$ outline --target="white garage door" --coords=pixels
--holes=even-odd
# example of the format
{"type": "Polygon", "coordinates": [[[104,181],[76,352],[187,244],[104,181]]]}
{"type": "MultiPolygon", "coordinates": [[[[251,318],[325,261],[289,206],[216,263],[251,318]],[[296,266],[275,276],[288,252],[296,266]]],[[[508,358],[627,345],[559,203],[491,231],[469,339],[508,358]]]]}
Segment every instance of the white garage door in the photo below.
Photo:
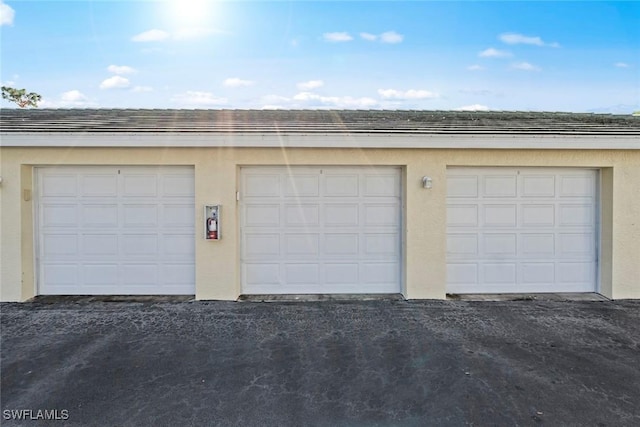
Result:
{"type": "Polygon", "coordinates": [[[597,198],[597,171],[584,169],[518,168],[449,168],[447,182],[447,271],[448,277],[447,293],[586,292],[595,292],[597,259],[596,238],[597,198]]]}
{"type": "Polygon", "coordinates": [[[66,167],[45,167],[37,169],[38,260],[39,294],[74,295],[195,294],[194,253],[194,173],[191,167],[66,167]]]}
{"type": "Polygon", "coordinates": [[[388,293],[400,293],[401,203],[400,169],[389,167],[248,167],[241,170],[241,239],[242,288],[244,294],[388,293]]]}

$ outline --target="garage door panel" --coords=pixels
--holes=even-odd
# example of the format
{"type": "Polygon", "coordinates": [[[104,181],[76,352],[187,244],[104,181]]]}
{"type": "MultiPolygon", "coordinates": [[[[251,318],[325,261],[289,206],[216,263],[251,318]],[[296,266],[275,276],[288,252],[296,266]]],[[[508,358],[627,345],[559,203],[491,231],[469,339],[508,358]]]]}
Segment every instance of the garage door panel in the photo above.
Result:
{"type": "Polygon", "coordinates": [[[55,259],[78,255],[78,237],[75,233],[71,234],[43,233],[43,254],[49,258],[57,258],[55,259]]]}
{"type": "Polygon", "coordinates": [[[81,237],[81,241],[82,251],[86,256],[117,257],[119,253],[119,241],[118,234],[114,233],[115,234],[83,234],[81,237]]]}
{"type": "Polygon", "coordinates": [[[193,174],[167,174],[162,177],[162,196],[165,198],[173,198],[175,197],[191,199],[195,196],[195,180],[193,174]]]}
{"type": "Polygon", "coordinates": [[[593,292],[596,288],[597,249],[596,244],[597,184],[597,172],[593,170],[561,168],[471,168],[456,167],[448,169],[447,187],[449,192],[447,196],[447,292],[461,293],[522,292],[593,292]],[[478,181],[482,186],[478,195],[478,181]]]}
{"type": "Polygon", "coordinates": [[[364,253],[367,255],[384,255],[392,258],[399,257],[399,237],[398,233],[368,233],[364,235],[364,253]]]}
{"type": "Polygon", "coordinates": [[[243,225],[249,227],[262,227],[267,226],[274,227],[278,227],[280,223],[280,206],[271,204],[261,204],[257,204],[244,206],[243,225]]]}
{"type": "Polygon", "coordinates": [[[390,203],[386,204],[364,204],[364,226],[387,226],[396,227],[399,222],[399,217],[400,213],[397,203],[390,203]]]}
{"type": "Polygon", "coordinates": [[[118,190],[117,174],[111,173],[113,174],[88,174],[80,177],[81,187],[81,196],[90,198],[93,197],[112,197],[117,196],[118,190]]]}
{"type": "Polygon", "coordinates": [[[533,175],[529,176],[523,173],[522,180],[522,196],[526,198],[544,197],[546,198],[551,197],[555,197],[555,177],[552,175],[533,175]]]}
{"type": "Polygon", "coordinates": [[[161,266],[163,285],[179,286],[183,288],[195,282],[195,272],[191,264],[179,264],[165,263],[161,266]]]}
{"type": "Polygon", "coordinates": [[[359,235],[351,233],[326,233],[324,237],[325,246],[324,249],[324,253],[328,255],[339,255],[344,256],[346,255],[357,256],[359,252],[359,235]]]}
{"type": "Polygon", "coordinates": [[[573,226],[589,226],[593,225],[594,215],[593,205],[589,204],[561,204],[559,209],[560,211],[560,225],[573,226]]]}
{"type": "Polygon", "coordinates": [[[479,241],[479,236],[476,234],[464,234],[452,233],[447,235],[447,252],[451,254],[460,255],[471,255],[473,256],[478,255],[479,241]]]}
{"type": "Polygon", "coordinates": [[[558,278],[561,283],[589,283],[595,272],[595,263],[589,263],[569,262],[571,263],[560,262],[558,265],[558,278]]]}
{"type": "Polygon", "coordinates": [[[575,176],[561,176],[560,193],[561,197],[573,198],[580,197],[593,197],[595,190],[594,179],[591,175],[575,176]]]}
{"type": "Polygon", "coordinates": [[[118,204],[83,204],[79,207],[82,213],[82,227],[107,227],[112,228],[118,226],[118,204]]]}
{"type": "Polygon", "coordinates": [[[118,264],[106,264],[102,263],[96,264],[87,264],[82,265],[82,279],[83,289],[87,289],[89,287],[101,286],[101,287],[117,285],[119,270],[118,264]]]}
{"type": "Polygon", "coordinates": [[[362,266],[363,271],[362,274],[365,283],[370,284],[384,284],[389,285],[388,292],[398,291],[396,287],[399,275],[398,263],[388,263],[378,262],[376,263],[363,263],[362,266]]]}
{"type": "Polygon", "coordinates": [[[47,173],[41,175],[40,180],[40,196],[44,198],[51,197],[75,197],[77,194],[77,176],[74,174],[45,174],[47,173]]]}
{"type": "Polygon", "coordinates": [[[505,284],[516,283],[517,279],[517,263],[484,263],[482,266],[482,282],[486,284],[505,284]]]}
{"type": "Polygon", "coordinates": [[[173,204],[169,205],[163,205],[160,207],[161,215],[161,227],[184,227],[193,228],[195,211],[193,204],[173,204]]]}
{"type": "Polygon", "coordinates": [[[141,285],[148,285],[150,286],[159,284],[159,265],[156,263],[142,264],[144,263],[138,263],[136,264],[125,265],[122,267],[123,283],[125,286],[130,285],[140,286],[141,285]]]}
{"type": "Polygon", "coordinates": [[[165,234],[161,235],[161,241],[164,249],[163,254],[167,256],[172,260],[181,259],[194,259],[195,255],[194,238],[193,233],[187,234],[165,234]]]}
{"type": "Polygon", "coordinates": [[[306,234],[300,233],[295,234],[287,234],[284,236],[285,248],[285,255],[288,257],[317,257],[320,252],[320,235],[316,233],[311,234],[311,233],[306,234]]]}
{"type": "Polygon", "coordinates": [[[154,228],[158,226],[158,212],[159,208],[157,204],[125,204],[121,207],[123,214],[123,226],[127,228],[137,227],[135,228],[143,227],[154,228]]]}
{"type": "Polygon", "coordinates": [[[62,286],[71,287],[76,286],[80,277],[80,266],[76,263],[65,263],[59,262],[57,263],[46,263],[41,266],[42,271],[48,283],[54,286],[62,286]]]}
{"type": "Polygon", "coordinates": [[[284,223],[285,227],[307,227],[320,225],[320,206],[317,204],[296,205],[290,204],[284,206],[284,223]]]}
{"type": "Polygon", "coordinates": [[[359,265],[356,263],[325,263],[325,283],[332,285],[341,285],[352,286],[355,284],[360,283],[359,274],[359,265]]]}
{"type": "Polygon", "coordinates": [[[517,208],[515,204],[501,204],[499,205],[492,204],[488,205],[484,205],[482,210],[483,214],[483,225],[491,227],[514,227],[517,223],[517,208]]]}
{"type": "Polygon", "coordinates": [[[517,183],[516,176],[509,176],[500,175],[496,176],[488,176],[484,178],[483,183],[484,184],[483,191],[483,196],[491,198],[494,197],[515,197],[517,194],[517,183]]]}
{"type": "Polygon", "coordinates": [[[244,263],[243,273],[243,277],[246,284],[255,286],[266,285],[278,285],[281,283],[280,264],[275,262],[269,263],[248,263],[244,263]]]}
{"type": "Polygon", "coordinates": [[[324,180],[324,195],[328,197],[357,197],[359,194],[359,177],[355,174],[339,174],[333,175],[328,173],[324,180]]]}
{"type": "Polygon", "coordinates": [[[450,227],[459,227],[463,226],[470,227],[477,227],[479,223],[479,207],[476,205],[447,205],[447,222],[450,227]]]}
{"type": "Polygon", "coordinates": [[[259,257],[280,256],[280,235],[273,233],[253,233],[245,232],[242,244],[243,258],[252,257],[252,258],[259,257]]]}
{"type": "Polygon", "coordinates": [[[560,233],[558,237],[559,239],[559,256],[588,255],[594,252],[594,237],[592,233],[586,232],[581,233],[560,233]]]}
{"type": "Polygon", "coordinates": [[[40,294],[193,294],[195,289],[194,270],[195,248],[193,167],[149,167],[127,166],[120,167],[60,166],[37,168],[36,178],[40,191],[37,198],[38,222],[38,285],[40,294]],[[55,187],[71,184],[79,189],[71,197],[68,191],[55,187]],[[170,266],[177,263],[181,266],[168,277],[170,266]],[[47,237],[65,235],[64,239],[47,237]]]}
{"type": "Polygon", "coordinates": [[[278,174],[250,174],[245,176],[243,190],[243,194],[247,197],[279,197],[281,192],[280,177],[278,174]]]}
{"type": "MultiPolygon", "coordinates": [[[[447,264],[447,273],[448,283],[451,285],[474,285],[478,283],[479,276],[478,275],[478,267],[477,263],[454,263],[452,262],[447,264]]],[[[447,290],[451,291],[458,292],[460,288],[453,287],[447,290]]]]}
{"type": "Polygon", "coordinates": [[[493,255],[497,254],[503,257],[512,256],[516,256],[517,252],[517,235],[514,233],[486,233],[482,235],[484,254],[487,255],[493,255]]]}
{"type": "Polygon", "coordinates": [[[155,234],[127,234],[122,236],[121,241],[121,252],[126,256],[139,256],[156,257],[159,253],[159,247],[158,236],[155,234]]]}
{"type": "Polygon", "coordinates": [[[359,204],[326,204],[324,211],[324,224],[328,226],[357,226],[359,222],[359,204]]]}
{"type": "Polygon", "coordinates": [[[555,254],[555,235],[552,233],[526,233],[520,235],[520,254],[524,256],[535,257],[553,257],[555,254]]]}
{"type": "Polygon", "coordinates": [[[305,264],[293,263],[284,264],[284,269],[285,283],[289,285],[318,285],[320,281],[320,266],[316,263],[309,263],[305,264]]]}
{"type": "Polygon", "coordinates": [[[522,274],[522,281],[525,283],[551,284],[555,283],[555,263],[551,262],[545,263],[523,263],[521,268],[522,274]]]}
{"type": "Polygon", "coordinates": [[[526,204],[521,206],[522,216],[522,226],[527,227],[553,227],[555,224],[555,206],[552,204],[526,204]]]}
{"type": "Polygon", "coordinates": [[[400,169],[390,167],[333,167],[248,167],[241,170],[241,186],[243,190],[240,201],[242,246],[241,255],[243,293],[299,293],[304,294],[325,293],[400,292],[400,221],[401,215],[400,192],[400,169]],[[262,181],[255,180],[259,176],[263,178],[270,177],[272,185],[268,199],[263,196],[262,181]]]}
{"type": "Polygon", "coordinates": [[[363,193],[365,197],[398,197],[400,188],[399,183],[399,176],[396,174],[365,174],[363,178],[364,180],[364,191],[363,193]]]}
{"type": "Polygon", "coordinates": [[[456,198],[458,197],[465,198],[469,197],[474,198],[478,197],[478,176],[449,176],[447,179],[447,193],[449,198],[456,198]]]}
{"type": "Polygon", "coordinates": [[[287,196],[306,197],[315,197],[319,196],[319,179],[317,176],[304,174],[302,175],[298,175],[292,176],[289,180],[285,181],[285,190],[284,194],[287,196]]]}
{"type": "Polygon", "coordinates": [[[157,176],[154,174],[123,174],[122,180],[123,186],[123,196],[126,197],[144,198],[149,197],[156,197],[158,194],[158,187],[157,176]]]}
{"type": "Polygon", "coordinates": [[[39,220],[42,227],[76,227],[79,221],[78,208],[75,204],[42,203],[40,210],[39,220]]]}

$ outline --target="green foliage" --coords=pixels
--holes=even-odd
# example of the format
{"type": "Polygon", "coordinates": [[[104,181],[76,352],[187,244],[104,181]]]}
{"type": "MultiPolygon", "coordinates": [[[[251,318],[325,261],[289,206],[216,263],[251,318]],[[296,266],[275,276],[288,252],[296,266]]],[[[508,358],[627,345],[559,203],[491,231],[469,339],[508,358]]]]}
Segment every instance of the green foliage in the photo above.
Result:
{"type": "Polygon", "coordinates": [[[2,98],[8,100],[17,104],[21,108],[30,107],[37,107],[37,103],[41,100],[41,95],[33,92],[29,93],[26,92],[26,89],[17,89],[5,86],[2,86],[2,98]]]}

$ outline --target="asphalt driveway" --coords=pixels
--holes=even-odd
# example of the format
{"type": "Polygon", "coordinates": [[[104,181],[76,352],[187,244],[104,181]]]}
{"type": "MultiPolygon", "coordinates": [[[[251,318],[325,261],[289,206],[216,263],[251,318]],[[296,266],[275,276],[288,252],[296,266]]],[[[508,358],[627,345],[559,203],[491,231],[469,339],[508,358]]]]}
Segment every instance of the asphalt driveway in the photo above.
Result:
{"type": "Polygon", "coordinates": [[[542,301],[478,302],[448,301],[368,301],[356,302],[237,303],[233,302],[78,302],[1,304],[1,425],[138,426],[189,425],[264,426],[338,425],[342,426],[513,425],[640,426],[640,301],[594,302],[542,301]],[[45,416],[60,418],[56,421],[42,421],[45,416]]]}

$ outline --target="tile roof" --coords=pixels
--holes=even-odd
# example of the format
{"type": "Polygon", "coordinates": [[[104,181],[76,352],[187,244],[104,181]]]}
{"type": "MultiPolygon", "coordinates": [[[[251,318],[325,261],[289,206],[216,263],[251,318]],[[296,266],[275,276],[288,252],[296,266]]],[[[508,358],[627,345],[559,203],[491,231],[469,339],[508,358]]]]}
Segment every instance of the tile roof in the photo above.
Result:
{"type": "Polygon", "coordinates": [[[487,134],[542,135],[603,135],[640,136],[640,117],[602,114],[549,112],[474,112],[440,111],[340,110],[225,110],[95,109],[1,109],[0,114],[0,133],[236,133],[240,134],[261,133],[342,133],[460,134],[464,135],[487,134]]]}

